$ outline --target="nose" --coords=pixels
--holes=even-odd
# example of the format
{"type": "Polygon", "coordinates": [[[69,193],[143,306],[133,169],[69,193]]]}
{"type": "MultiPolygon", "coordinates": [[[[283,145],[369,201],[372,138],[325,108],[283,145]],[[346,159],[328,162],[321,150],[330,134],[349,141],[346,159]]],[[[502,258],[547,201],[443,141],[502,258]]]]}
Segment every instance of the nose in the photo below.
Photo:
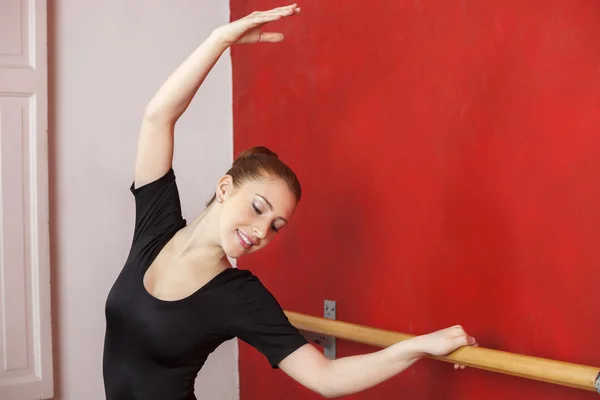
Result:
{"type": "Polygon", "coordinates": [[[257,238],[262,240],[263,239],[267,236],[270,225],[270,221],[259,221],[254,227],[254,232],[257,238]]]}

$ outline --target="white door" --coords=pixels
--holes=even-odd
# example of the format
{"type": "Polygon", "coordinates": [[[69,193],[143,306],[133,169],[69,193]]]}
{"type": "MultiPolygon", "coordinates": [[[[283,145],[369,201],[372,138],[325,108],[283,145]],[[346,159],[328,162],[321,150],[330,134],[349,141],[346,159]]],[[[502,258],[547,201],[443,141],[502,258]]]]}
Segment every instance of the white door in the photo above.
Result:
{"type": "Polygon", "coordinates": [[[0,400],[43,399],[53,397],[53,390],[50,307],[49,225],[47,123],[47,65],[46,0],[0,0],[0,400]]]}

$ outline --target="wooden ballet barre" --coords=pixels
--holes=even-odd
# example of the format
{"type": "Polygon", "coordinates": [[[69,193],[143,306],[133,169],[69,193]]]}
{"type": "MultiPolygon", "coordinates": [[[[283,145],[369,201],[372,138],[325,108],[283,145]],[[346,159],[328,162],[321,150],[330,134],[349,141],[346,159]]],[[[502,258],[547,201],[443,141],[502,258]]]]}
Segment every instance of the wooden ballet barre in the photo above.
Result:
{"type": "MultiPolygon", "coordinates": [[[[447,356],[443,357],[428,356],[428,358],[485,370],[584,390],[600,392],[600,368],[500,351],[480,347],[466,346],[459,349],[447,356]]],[[[292,324],[299,330],[333,337],[349,341],[382,348],[388,347],[395,343],[412,338],[412,335],[358,325],[340,321],[322,318],[285,310],[287,316],[292,324]]]]}

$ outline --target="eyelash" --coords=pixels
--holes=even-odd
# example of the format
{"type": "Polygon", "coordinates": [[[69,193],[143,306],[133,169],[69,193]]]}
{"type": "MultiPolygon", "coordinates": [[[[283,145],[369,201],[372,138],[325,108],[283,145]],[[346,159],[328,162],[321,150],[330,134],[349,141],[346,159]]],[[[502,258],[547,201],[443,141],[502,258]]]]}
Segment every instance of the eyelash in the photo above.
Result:
{"type": "MultiPolygon", "coordinates": [[[[256,206],[253,202],[252,204],[252,208],[253,206],[254,211],[256,214],[261,215],[262,213],[256,206]]],[[[278,229],[273,225],[271,225],[271,229],[276,233],[279,233],[279,229],[278,229]]]]}

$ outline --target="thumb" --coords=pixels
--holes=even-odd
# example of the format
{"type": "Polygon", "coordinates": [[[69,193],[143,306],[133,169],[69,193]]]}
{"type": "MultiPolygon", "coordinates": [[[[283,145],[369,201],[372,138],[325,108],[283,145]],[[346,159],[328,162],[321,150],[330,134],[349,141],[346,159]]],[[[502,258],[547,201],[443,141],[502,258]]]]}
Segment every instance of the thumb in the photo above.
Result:
{"type": "Polygon", "coordinates": [[[280,33],[260,32],[259,42],[280,42],[284,40],[284,35],[280,33]]]}

